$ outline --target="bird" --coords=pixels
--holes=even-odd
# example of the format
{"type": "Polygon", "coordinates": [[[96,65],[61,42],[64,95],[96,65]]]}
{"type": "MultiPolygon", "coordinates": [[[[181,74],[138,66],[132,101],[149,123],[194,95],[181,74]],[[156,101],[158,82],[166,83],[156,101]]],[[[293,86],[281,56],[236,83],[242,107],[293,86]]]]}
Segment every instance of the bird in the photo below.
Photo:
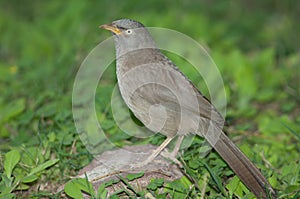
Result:
{"type": "Polygon", "coordinates": [[[144,163],[148,165],[174,138],[178,136],[176,146],[172,154],[177,154],[180,144],[185,136],[191,134],[198,135],[205,138],[208,142],[223,159],[246,186],[258,198],[276,198],[276,193],[268,181],[259,170],[246,156],[226,135],[222,130],[225,120],[215,107],[178,68],[168,57],[163,54],[156,44],[146,27],[141,23],[132,19],[120,19],[108,24],[101,25],[100,28],[108,30],[112,33],[114,39],[116,55],[116,71],[119,90],[124,101],[133,114],[149,129],[153,132],[159,132],[167,137],[165,141],[155,150],[151,154],[144,163]]]}

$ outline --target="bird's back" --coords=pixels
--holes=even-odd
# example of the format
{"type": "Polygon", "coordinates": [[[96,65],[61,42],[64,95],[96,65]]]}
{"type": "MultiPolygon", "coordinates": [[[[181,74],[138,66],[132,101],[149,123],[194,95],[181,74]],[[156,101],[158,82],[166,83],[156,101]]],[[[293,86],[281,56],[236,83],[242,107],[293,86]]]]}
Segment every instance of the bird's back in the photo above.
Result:
{"type": "Polygon", "coordinates": [[[184,74],[180,72],[176,66],[164,55],[157,49],[140,49],[129,53],[117,58],[117,73],[119,88],[125,102],[139,120],[144,123],[147,127],[153,131],[162,133],[166,135],[175,135],[176,133],[183,134],[199,132],[204,129],[198,129],[204,127],[211,122],[221,128],[224,122],[223,118],[211,103],[207,100],[184,74]]]}

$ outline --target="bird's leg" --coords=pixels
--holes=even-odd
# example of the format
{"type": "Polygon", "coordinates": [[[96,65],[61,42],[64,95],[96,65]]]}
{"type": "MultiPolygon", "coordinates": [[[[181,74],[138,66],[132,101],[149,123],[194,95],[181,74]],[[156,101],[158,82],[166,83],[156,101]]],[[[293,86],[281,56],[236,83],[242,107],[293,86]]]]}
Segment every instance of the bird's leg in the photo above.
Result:
{"type": "Polygon", "coordinates": [[[131,166],[134,168],[138,168],[146,165],[151,162],[161,153],[162,156],[174,162],[180,166],[181,166],[181,164],[176,158],[176,156],[180,148],[181,143],[182,143],[184,136],[179,136],[177,140],[174,148],[172,152],[170,153],[167,151],[163,151],[166,147],[172,140],[175,137],[167,137],[165,141],[156,149],[155,149],[149,157],[144,161],[140,163],[134,164],[131,166]]]}
{"type": "Polygon", "coordinates": [[[143,165],[145,165],[154,160],[154,157],[155,159],[164,148],[165,150],[165,148],[170,142],[173,138],[174,137],[167,137],[165,141],[156,149],[153,152],[143,163],[146,163],[143,165]]]}
{"type": "Polygon", "coordinates": [[[176,142],[175,146],[172,152],[170,153],[171,157],[176,158],[176,156],[180,148],[182,142],[184,138],[184,136],[180,135],[182,136],[178,136],[178,138],[176,142]]]}
{"type": "Polygon", "coordinates": [[[170,159],[172,162],[176,163],[179,167],[183,168],[183,167],[180,161],[176,159],[176,156],[180,148],[182,142],[184,138],[184,136],[179,136],[177,140],[174,148],[172,152],[170,153],[166,150],[165,150],[160,154],[165,158],[170,159]]]}
{"type": "Polygon", "coordinates": [[[132,167],[136,168],[144,166],[153,161],[153,159],[157,157],[160,153],[170,142],[173,138],[174,137],[167,137],[165,141],[156,149],[155,149],[149,157],[144,161],[140,163],[132,165],[132,167]]]}

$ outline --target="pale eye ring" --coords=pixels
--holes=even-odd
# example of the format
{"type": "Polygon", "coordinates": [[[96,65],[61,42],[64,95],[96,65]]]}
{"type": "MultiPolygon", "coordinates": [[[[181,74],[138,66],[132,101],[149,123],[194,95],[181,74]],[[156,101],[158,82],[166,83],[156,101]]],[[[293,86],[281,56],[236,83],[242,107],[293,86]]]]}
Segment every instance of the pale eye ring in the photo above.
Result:
{"type": "Polygon", "coordinates": [[[129,36],[130,33],[131,35],[133,31],[131,29],[127,29],[126,32],[129,36]]]}

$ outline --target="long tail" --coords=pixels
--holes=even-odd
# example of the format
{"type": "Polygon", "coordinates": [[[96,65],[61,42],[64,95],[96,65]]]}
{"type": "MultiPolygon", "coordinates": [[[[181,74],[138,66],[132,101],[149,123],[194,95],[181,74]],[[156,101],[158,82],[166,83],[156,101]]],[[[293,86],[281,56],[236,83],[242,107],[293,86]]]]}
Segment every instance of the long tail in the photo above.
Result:
{"type": "Polygon", "coordinates": [[[265,199],[270,198],[277,198],[275,191],[273,189],[267,180],[258,169],[240,150],[223,132],[223,131],[216,127],[209,130],[205,137],[207,140],[226,162],[241,180],[248,188],[250,190],[254,193],[257,198],[261,198],[265,199]]]}

